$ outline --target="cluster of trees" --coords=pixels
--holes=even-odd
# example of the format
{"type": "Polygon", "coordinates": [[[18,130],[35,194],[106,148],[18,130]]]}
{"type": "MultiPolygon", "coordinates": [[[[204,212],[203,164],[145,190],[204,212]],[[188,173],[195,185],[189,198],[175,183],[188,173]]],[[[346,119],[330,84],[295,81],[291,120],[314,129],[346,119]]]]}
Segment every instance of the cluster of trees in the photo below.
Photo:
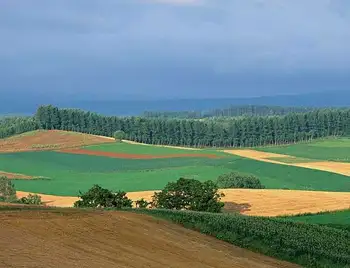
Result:
{"type": "Polygon", "coordinates": [[[15,203],[23,204],[36,205],[41,205],[42,203],[41,198],[39,195],[33,194],[29,194],[28,196],[18,199],[16,194],[16,190],[14,185],[11,180],[4,176],[0,176],[0,202],[15,203]]]}
{"type": "MultiPolygon", "coordinates": [[[[223,195],[219,193],[217,185],[211,181],[201,182],[197,180],[181,178],[175,182],[169,182],[161,192],[155,192],[151,202],[141,199],[136,201],[136,207],[141,208],[146,208],[150,206],[154,208],[184,210],[200,211],[218,213],[225,204],[219,201],[223,195]]],[[[114,193],[95,184],[92,188],[85,193],[80,194],[80,200],[76,201],[74,205],[76,207],[112,208],[131,208],[133,201],[126,196],[126,192],[120,191],[114,193]]]]}
{"type": "Polygon", "coordinates": [[[266,188],[261,184],[260,179],[255,176],[250,174],[246,174],[235,172],[231,172],[231,173],[220,175],[217,180],[217,186],[223,189],[234,188],[241,188],[258,189],[262,189],[266,188]]]}
{"type": "Polygon", "coordinates": [[[256,105],[231,105],[230,107],[221,109],[214,109],[207,111],[149,111],[144,112],[142,116],[149,118],[165,118],[192,119],[196,119],[212,117],[227,117],[250,116],[263,116],[282,115],[286,115],[292,113],[303,113],[312,111],[317,109],[316,108],[306,107],[284,107],[278,106],[256,105]]]}
{"type": "Polygon", "coordinates": [[[151,144],[177,145],[197,147],[245,147],[292,143],[300,141],[306,141],[321,137],[350,135],[350,109],[330,109],[318,110],[305,113],[292,113],[284,116],[246,117],[233,118],[224,121],[216,120],[168,119],[137,117],[126,117],[104,116],[75,109],[59,109],[50,105],[39,107],[35,116],[39,128],[46,129],[54,129],[75,131],[112,137],[116,131],[120,131],[125,139],[151,144]]]}
{"type": "Polygon", "coordinates": [[[21,117],[15,116],[17,117],[4,117],[0,118],[0,138],[4,138],[9,137],[13,135],[19,134],[30,131],[38,129],[39,127],[35,119],[35,118],[28,116],[30,117],[21,117]]]}

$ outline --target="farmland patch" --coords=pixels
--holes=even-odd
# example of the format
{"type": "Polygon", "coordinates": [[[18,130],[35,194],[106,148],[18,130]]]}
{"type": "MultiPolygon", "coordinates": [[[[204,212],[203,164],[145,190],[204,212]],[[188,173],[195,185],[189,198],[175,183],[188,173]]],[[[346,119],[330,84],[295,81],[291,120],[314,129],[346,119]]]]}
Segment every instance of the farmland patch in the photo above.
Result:
{"type": "Polygon", "coordinates": [[[0,139],[0,153],[13,152],[31,151],[54,150],[64,148],[79,147],[87,145],[105,143],[110,143],[115,141],[109,138],[79,133],[66,131],[50,130],[39,130],[30,132],[4,139],[0,139]]]}

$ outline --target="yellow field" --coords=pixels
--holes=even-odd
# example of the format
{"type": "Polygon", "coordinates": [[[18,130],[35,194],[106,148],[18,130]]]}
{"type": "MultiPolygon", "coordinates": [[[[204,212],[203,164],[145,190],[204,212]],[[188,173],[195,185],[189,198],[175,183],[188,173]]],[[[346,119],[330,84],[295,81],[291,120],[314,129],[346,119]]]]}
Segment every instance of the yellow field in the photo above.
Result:
{"type": "MultiPolygon", "coordinates": [[[[225,211],[236,211],[246,215],[263,216],[270,216],[293,215],[304,213],[315,213],[325,211],[329,211],[340,210],[350,208],[350,193],[311,191],[281,190],[265,190],[237,189],[222,190],[226,196],[222,200],[225,204],[225,211]]],[[[67,207],[71,207],[78,198],[76,197],[66,197],[40,194],[43,200],[48,206],[67,207]]],[[[132,192],[128,193],[128,197],[135,201],[142,198],[150,201],[154,191],[146,191],[142,192],[132,192]]],[[[18,198],[25,196],[29,193],[17,191],[18,198]]]]}
{"type": "Polygon", "coordinates": [[[224,150],[225,153],[227,153],[256,160],[261,161],[284,165],[287,165],[307,168],[325,171],[336,173],[348,176],[350,176],[350,163],[332,162],[328,161],[308,162],[298,163],[297,161],[294,163],[287,163],[280,161],[269,159],[272,158],[292,158],[297,160],[298,158],[286,155],[272,153],[262,152],[254,150],[224,150]]]}

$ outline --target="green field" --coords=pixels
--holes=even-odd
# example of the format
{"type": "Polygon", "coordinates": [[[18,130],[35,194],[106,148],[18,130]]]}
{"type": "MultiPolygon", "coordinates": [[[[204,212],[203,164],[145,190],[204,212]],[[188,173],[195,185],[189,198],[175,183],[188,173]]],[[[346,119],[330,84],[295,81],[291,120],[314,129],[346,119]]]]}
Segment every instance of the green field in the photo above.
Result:
{"type": "Polygon", "coordinates": [[[111,158],[99,156],[80,155],[45,151],[47,152],[28,152],[0,154],[0,170],[34,176],[42,176],[46,179],[28,180],[15,180],[15,187],[19,190],[58,195],[77,195],[80,190],[85,191],[95,183],[114,190],[137,191],[162,189],[167,182],[176,180],[180,177],[194,178],[201,180],[215,180],[220,174],[236,171],[257,175],[266,188],[277,189],[286,188],[303,190],[350,191],[350,181],[347,176],[310,169],[267,163],[239,157],[233,155],[218,159],[194,158],[152,159],[144,160],[111,158]]]}
{"type": "Polygon", "coordinates": [[[257,150],[274,153],[290,155],[292,156],[310,159],[314,159],[331,161],[346,162],[350,162],[350,138],[340,138],[336,139],[329,139],[319,140],[308,143],[302,143],[290,145],[277,146],[273,147],[263,147],[257,148],[257,150]]]}
{"type": "Polygon", "coordinates": [[[297,215],[292,217],[285,217],[289,220],[293,220],[292,221],[309,223],[318,224],[345,224],[350,225],[350,208],[347,210],[338,211],[330,212],[325,212],[314,214],[297,215]]]}

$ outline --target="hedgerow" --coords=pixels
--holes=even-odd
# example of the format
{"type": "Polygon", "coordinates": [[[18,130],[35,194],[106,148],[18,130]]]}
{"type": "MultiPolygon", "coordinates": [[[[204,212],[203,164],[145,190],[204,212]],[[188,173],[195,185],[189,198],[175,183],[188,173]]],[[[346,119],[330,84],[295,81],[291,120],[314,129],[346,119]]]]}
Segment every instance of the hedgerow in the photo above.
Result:
{"type": "Polygon", "coordinates": [[[346,230],[341,230],[329,227],[310,224],[300,223],[279,219],[246,216],[235,214],[221,214],[186,211],[180,211],[151,209],[149,210],[136,210],[140,212],[170,220],[185,227],[197,230],[201,232],[238,246],[273,257],[302,265],[304,267],[340,267],[350,267],[350,232],[346,230]]]}

